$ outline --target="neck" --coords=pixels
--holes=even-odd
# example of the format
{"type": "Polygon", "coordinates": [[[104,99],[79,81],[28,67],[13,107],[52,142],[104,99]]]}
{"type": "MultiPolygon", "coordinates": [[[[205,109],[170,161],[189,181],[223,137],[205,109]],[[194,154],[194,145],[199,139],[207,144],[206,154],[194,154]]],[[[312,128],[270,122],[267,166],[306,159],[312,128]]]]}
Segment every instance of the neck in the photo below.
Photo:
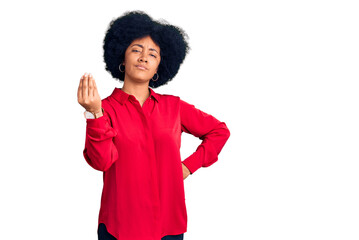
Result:
{"type": "Polygon", "coordinates": [[[147,83],[139,84],[138,83],[134,84],[135,83],[131,82],[124,81],[123,87],[120,89],[128,94],[135,96],[135,97],[139,102],[143,102],[148,98],[150,94],[148,85],[148,81],[147,83]]]}

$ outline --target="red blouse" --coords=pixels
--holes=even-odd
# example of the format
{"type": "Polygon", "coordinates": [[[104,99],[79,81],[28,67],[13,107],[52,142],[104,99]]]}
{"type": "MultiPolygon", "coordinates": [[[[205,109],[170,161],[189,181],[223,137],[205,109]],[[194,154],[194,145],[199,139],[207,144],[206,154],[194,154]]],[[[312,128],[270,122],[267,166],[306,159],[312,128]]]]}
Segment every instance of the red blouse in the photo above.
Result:
{"type": "Polygon", "coordinates": [[[218,155],[229,137],[230,133],[225,123],[218,120],[211,115],[205,113],[176,96],[156,93],[149,87],[150,97],[146,99],[142,107],[135,97],[126,93],[119,88],[115,88],[111,95],[101,101],[105,115],[96,119],[87,119],[85,147],[83,151],[84,157],[89,165],[95,169],[103,172],[103,188],[98,222],[106,225],[108,232],[120,240],[160,240],[163,236],[180,234],[187,231],[187,215],[182,167],[182,163],[186,165],[192,174],[201,167],[208,167],[218,160],[218,155]],[[181,136],[182,131],[191,134],[203,140],[194,153],[182,161],[180,156],[181,136]]]}

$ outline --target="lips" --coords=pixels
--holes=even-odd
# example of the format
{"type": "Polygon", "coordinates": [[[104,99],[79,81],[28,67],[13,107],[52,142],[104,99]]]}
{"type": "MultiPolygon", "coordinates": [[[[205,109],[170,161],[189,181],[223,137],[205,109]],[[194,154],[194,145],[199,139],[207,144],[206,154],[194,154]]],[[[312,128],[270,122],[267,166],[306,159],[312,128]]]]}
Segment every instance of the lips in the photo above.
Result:
{"type": "Polygon", "coordinates": [[[147,68],[145,66],[141,65],[135,65],[136,67],[143,70],[147,70],[147,68]]]}

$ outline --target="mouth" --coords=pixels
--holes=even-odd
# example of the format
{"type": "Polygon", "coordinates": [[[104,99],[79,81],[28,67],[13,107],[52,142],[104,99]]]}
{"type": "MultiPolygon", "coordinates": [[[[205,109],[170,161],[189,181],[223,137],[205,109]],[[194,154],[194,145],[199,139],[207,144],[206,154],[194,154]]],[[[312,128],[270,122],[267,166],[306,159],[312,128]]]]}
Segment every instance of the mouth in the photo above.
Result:
{"type": "Polygon", "coordinates": [[[141,65],[135,65],[136,67],[142,70],[147,70],[147,68],[145,66],[141,65]]]}

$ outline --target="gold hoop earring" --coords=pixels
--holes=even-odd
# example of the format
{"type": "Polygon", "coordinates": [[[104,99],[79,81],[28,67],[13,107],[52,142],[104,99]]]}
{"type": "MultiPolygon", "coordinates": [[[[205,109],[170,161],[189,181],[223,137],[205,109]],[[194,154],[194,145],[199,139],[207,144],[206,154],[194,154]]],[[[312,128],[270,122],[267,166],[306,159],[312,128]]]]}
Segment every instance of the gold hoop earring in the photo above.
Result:
{"type": "Polygon", "coordinates": [[[125,72],[125,66],[122,64],[120,64],[119,69],[120,72],[125,72]],[[121,70],[121,66],[124,66],[124,70],[121,70]]]}
{"type": "Polygon", "coordinates": [[[157,73],[154,74],[157,75],[157,78],[155,79],[152,78],[152,81],[157,81],[159,77],[159,74],[157,73]]]}

